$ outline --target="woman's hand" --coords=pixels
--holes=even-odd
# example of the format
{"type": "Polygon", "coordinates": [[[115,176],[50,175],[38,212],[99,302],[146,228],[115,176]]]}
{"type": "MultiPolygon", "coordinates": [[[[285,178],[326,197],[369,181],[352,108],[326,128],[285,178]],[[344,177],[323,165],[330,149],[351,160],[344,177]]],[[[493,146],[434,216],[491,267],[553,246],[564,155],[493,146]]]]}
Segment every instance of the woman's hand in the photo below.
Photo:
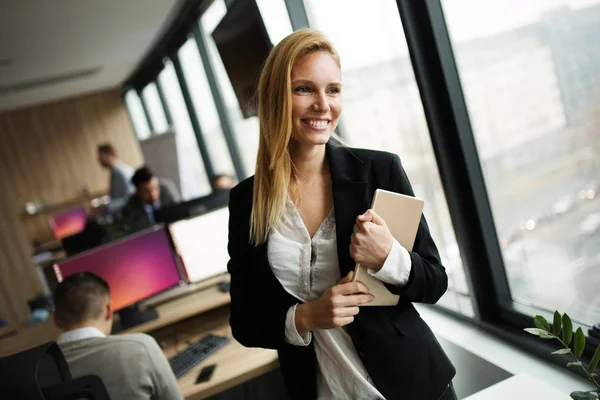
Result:
{"type": "Polygon", "coordinates": [[[393,243],[393,238],[384,220],[370,208],[364,214],[357,216],[354,231],[351,236],[350,253],[351,257],[358,263],[372,270],[379,271],[385,262],[391,250],[393,243]]]}
{"type": "Polygon", "coordinates": [[[344,326],[353,322],[354,316],[359,313],[359,309],[358,305],[368,303],[373,301],[374,297],[365,285],[359,282],[352,282],[353,273],[352,271],[337,284],[328,289],[316,300],[306,303],[297,305],[295,317],[296,328],[301,336],[305,336],[308,332],[319,329],[332,329],[344,326]]]}

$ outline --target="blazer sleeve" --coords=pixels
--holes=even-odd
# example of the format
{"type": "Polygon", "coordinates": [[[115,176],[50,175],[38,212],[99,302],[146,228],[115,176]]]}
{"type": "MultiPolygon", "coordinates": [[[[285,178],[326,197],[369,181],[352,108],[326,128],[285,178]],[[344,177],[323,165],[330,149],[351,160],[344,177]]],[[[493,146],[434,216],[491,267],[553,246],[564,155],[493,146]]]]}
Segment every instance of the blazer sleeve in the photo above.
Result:
{"type": "Polygon", "coordinates": [[[230,294],[231,298],[230,313],[230,324],[234,338],[245,347],[257,347],[273,349],[279,349],[285,346],[285,331],[286,315],[290,304],[274,301],[267,283],[261,281],[258,271],[261,260],[257,259],[258,249],[249,243],[249,224],[251,204],[251,195],[241,193],[235,189],[230,192],[229,210],[230,214],[228,251],[231,259],[228,263],[228,271],[231,276],[230,294]]]}
{"type": "MultiPolygon", "coordinates": [[[[425,217],[422,215],[413,248],[409,253],[412,265],[408,281],[406,285],[402,287],[386,284],[389,290],[412,302],[435,303],[440,299],[447,289],[448,279],[445,269],[442,264],[437,248],[431,236],[425,217]]],[[[390,167],[390,190],[400,193],[414,196],[413,189],[397,155],[393,155],[390,167]]]]}

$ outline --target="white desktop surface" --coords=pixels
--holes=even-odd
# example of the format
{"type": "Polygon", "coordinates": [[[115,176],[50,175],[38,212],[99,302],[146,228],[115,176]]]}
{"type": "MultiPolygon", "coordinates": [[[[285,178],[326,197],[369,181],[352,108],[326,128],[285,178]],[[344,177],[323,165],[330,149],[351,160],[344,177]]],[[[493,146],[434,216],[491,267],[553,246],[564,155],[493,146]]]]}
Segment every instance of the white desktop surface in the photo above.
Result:
{"type": "MultiPolygon", "coordinates": [[[[526,400],[533,399],[556,400],[571,400],[569,394],[563,393],[544,382],[527,374],[521,374],[515,375],[483,390],[465,398],[464,400],[526,400]]],[[[573,388],[573,391],[578,390],[587,390],[584,388],[573,388]]]]}

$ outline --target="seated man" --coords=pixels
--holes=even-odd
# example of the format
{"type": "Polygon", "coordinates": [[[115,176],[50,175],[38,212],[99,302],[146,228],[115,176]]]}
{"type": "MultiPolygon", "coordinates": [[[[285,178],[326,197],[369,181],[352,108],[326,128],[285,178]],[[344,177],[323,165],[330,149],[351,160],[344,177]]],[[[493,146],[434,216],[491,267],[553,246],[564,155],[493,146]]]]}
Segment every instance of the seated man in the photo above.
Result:
{"type": "Polygon", "coordinates": [[[148,167],[142,167],[135,172],[132,178],[132,182],[135,187],[136,191],[128,201],[122,211],[123,217],[123,223],[126,225],[129,232],[135,232],[149,227],[155,224],[154,212],[160,208],[178,203],[181,201],[179,193],[173,182],[155,177],[148,167]]]}
{"type": "Polygon", "coordinates": [[[96,375],[101,378],[111,399],[126,399],[179,400],[183,398],[176,379],[164,354],[154,339],[146,334],[128,334],[109,336],[112,326],[112,315],[109,286],[106,282],[94,274],[83,272],[69,276],[58,285],[55,291],[55,312],[54,317],[56,325],[65,332],[59,336],[57,342],[63,353],[74,377],[89,375],[96,375]]]}

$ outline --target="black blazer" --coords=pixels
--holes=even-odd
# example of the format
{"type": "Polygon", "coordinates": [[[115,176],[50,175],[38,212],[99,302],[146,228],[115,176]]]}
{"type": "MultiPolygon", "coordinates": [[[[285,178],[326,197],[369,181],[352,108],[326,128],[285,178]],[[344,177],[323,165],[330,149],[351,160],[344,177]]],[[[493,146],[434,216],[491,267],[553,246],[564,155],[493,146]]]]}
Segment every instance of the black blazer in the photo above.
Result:
{"type": "MultiPolygon", "coordinates": [[[[431,331],[413,306],[412,302],[435,303],[447,290],[447,276],[424,218],[422,217],[411,256],[412,266],[408,284],[402,288],[387,286],[401,297],[396,306],[382,307],[362,307],[355,319],[347,328],[356,349],[376,387],[386,399],[421,400],[434,400],[440,398],[456,371],[431,331]]],[[[231,314],[230,323],[234,338],[244,346],[274,349],[278,351],[281,369],[290,399],[316,399],[316,358],[313,344],[302,348],[285,342],[285,322],[287,310],[299,301],[285,291],[271,270],[267,255],[267,244],[255,247],[249,244],[249,224],[253,195],[253,176],[240,183],[230,192],[229,257],[228,269],[231,275],[231,314]]],[[[375,189],[380,188],[414,196],[408,179],[397,155],[384,152],[335,146],[328,143],[326,153],[331,172],[337,236],[337,247],[340,272],[343,277],[356,266],[349,253],[350,240],[356,216],[369,209],[375,189]]]]}

